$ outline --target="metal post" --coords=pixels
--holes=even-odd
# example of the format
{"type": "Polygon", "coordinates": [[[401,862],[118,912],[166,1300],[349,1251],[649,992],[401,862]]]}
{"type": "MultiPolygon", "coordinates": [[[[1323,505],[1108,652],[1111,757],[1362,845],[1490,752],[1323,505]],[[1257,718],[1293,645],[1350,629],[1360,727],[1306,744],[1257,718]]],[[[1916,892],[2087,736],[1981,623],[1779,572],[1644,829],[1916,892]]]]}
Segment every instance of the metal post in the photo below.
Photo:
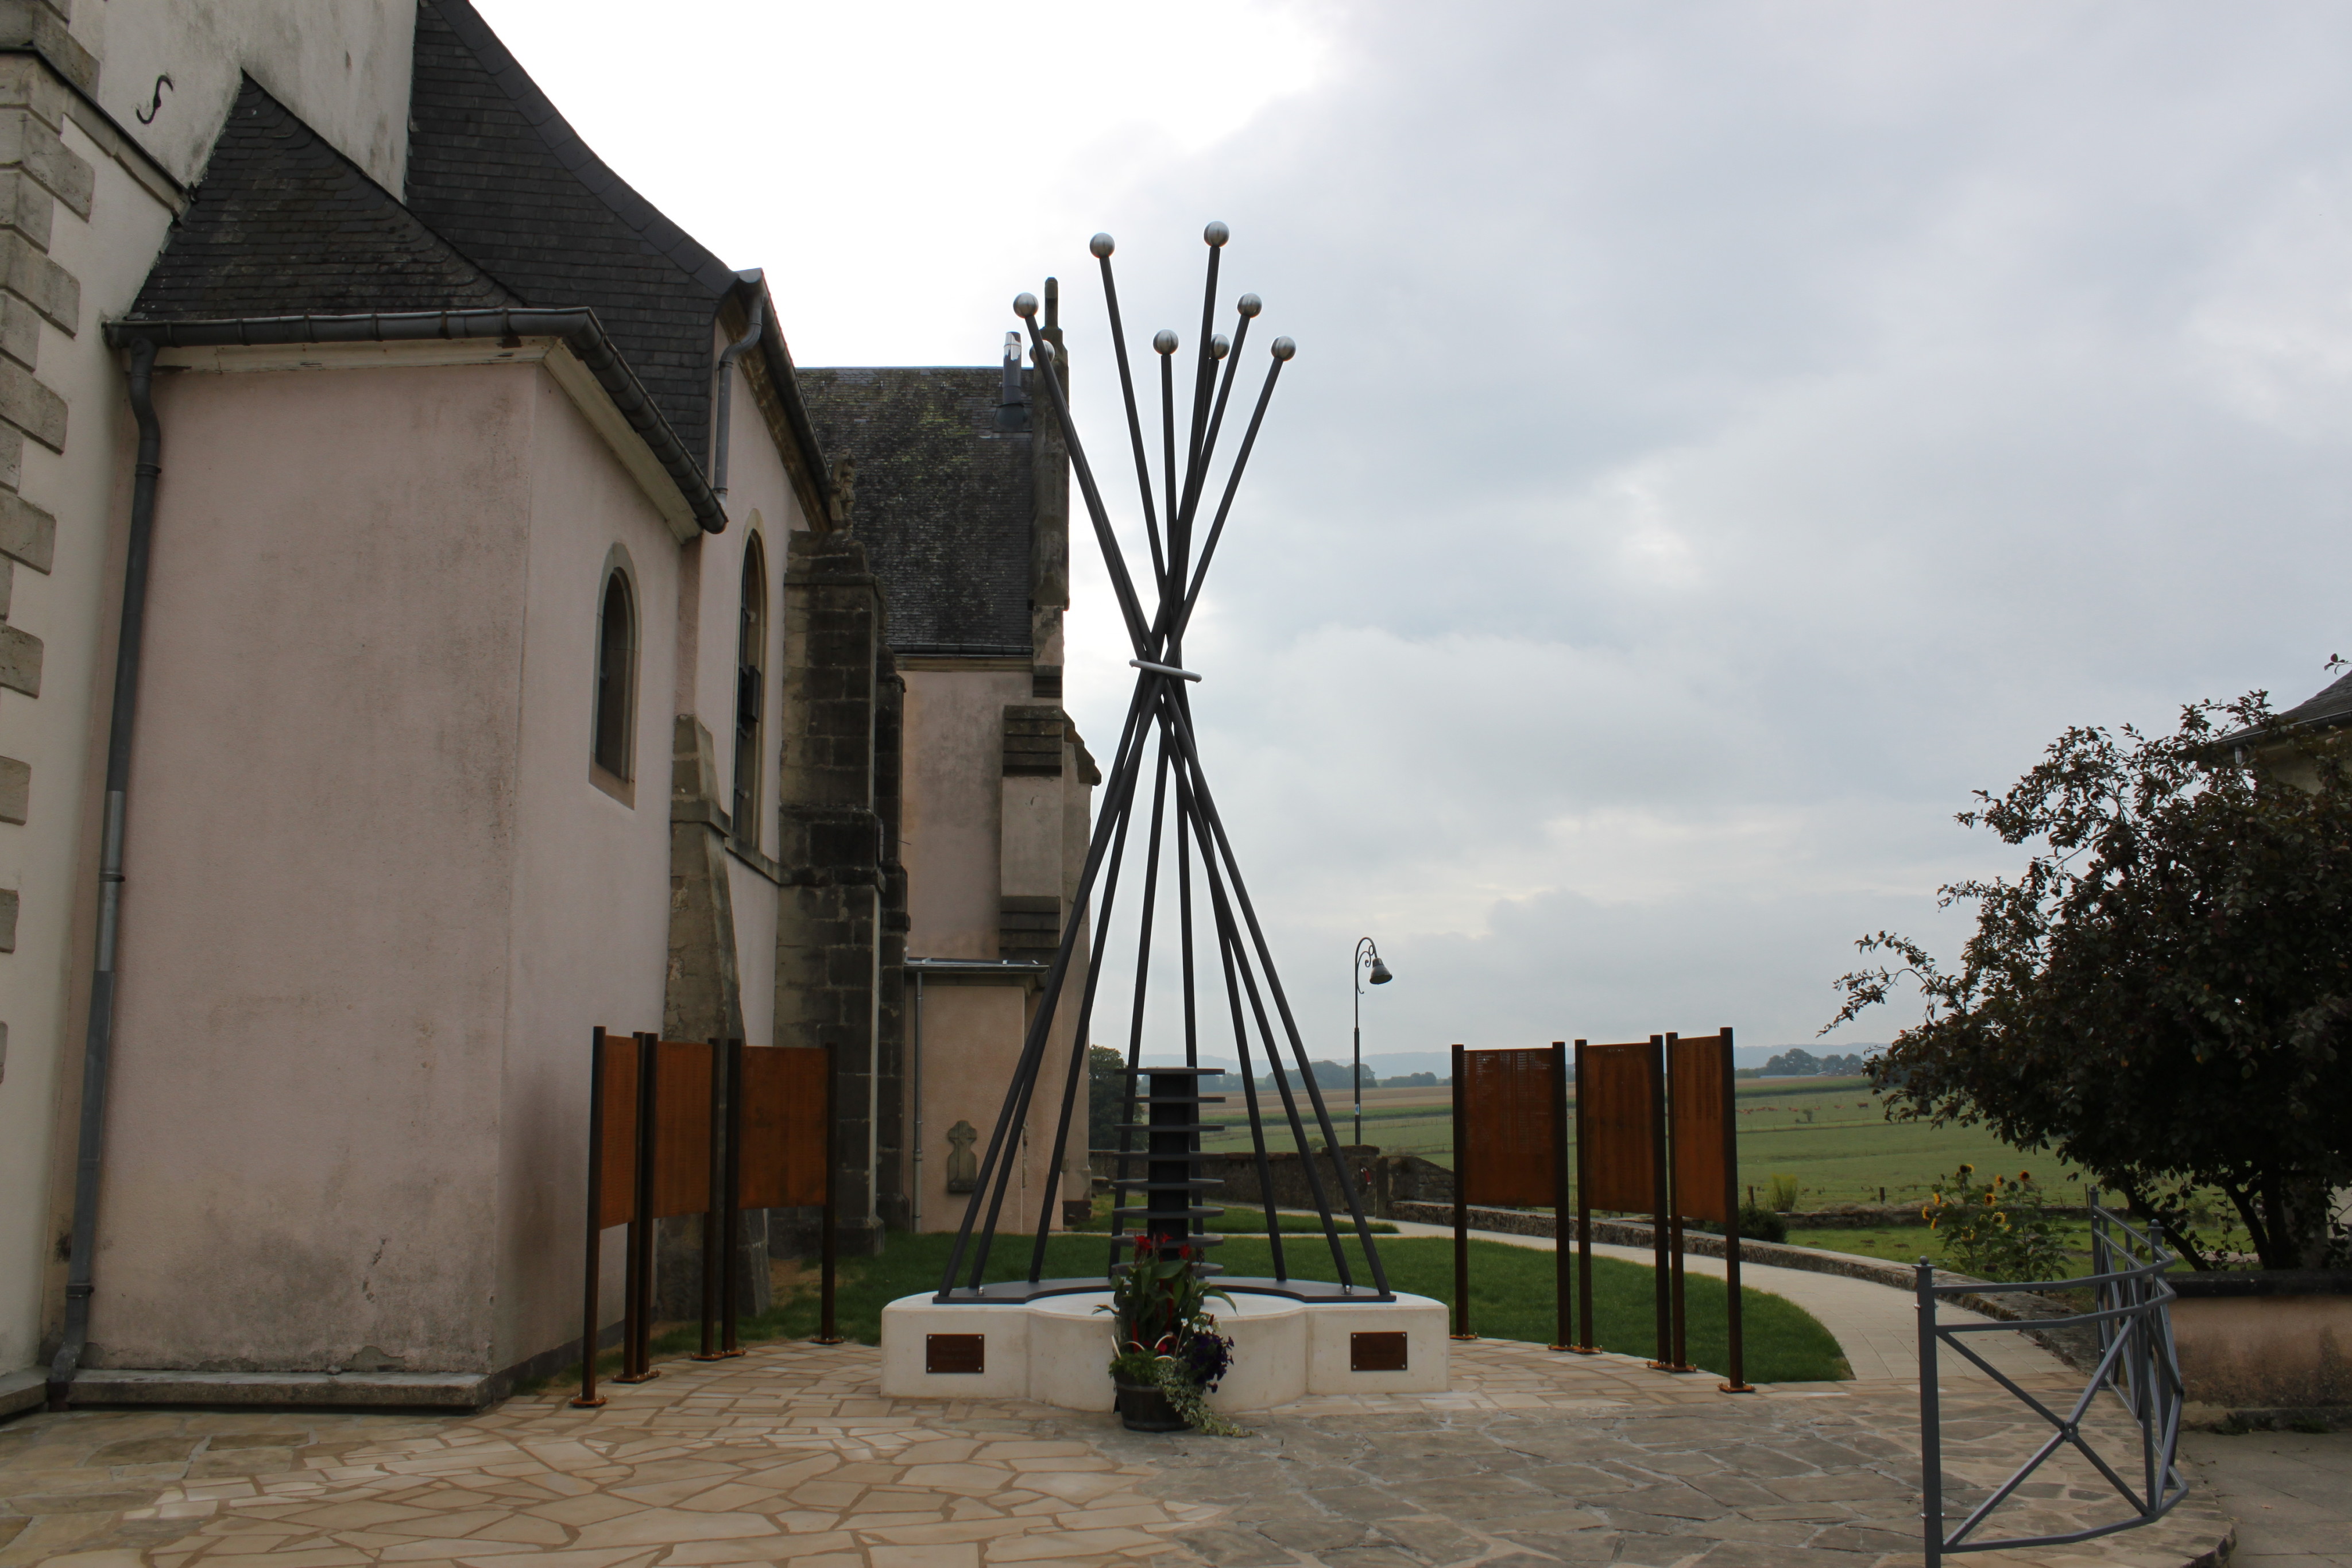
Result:
{"type": "Polygon", "coordinates": [[[835,1042],[825,1041],[825,1182],[821,1228],[820,1322],[817,1343],[835,1344],[844,1343],[835,1322],[835,1300],[837,1242],[838,1149],[837,1115],[838,1061],[835,1042]]]}
{"type": "Polygon", "coordinates": [[[1727,1380],[1718,1385],[1720,1392],[1736,1393],[1756,1392],[1744,1379],[1744,1327],[1740,1268],[1741,1237],[1739,1223],[1736,1088],[1733,1027],[1725,1025],[1720,1031],[1720,1094],[1725,1110],[1723,1137],[1727,1307],[1728,1350],[1727,1380]]]}
{"type": "Polygon", "coordinates": [[[1475,1340],[1469,1319],[1466,1168],[1466,1120],[1464,1095],[1465,1074],[1465,1046],[1457,1042],[1451,1046],[1451,1065],[1454,1148],[1453,1215],[1454,1235],[1454,1325],[1451,1338],[1457,1341],[1475,1340]]]}
{"type": "Polygon", "coordinates": [[[699,1348],[691,1359],[709,1362],[722,1358],[718,1343],[719,1295],[723,1226],[721,1209],[725,1159],[724,1116],[725,1058],[720,1040],[713,1038],[707,1042],[710,1052],[710,1093],[708,1110],[708,1184],[702,1229],[699,1348]]]}
{"type": "Polygon", "coordinates": [[[1596,1354],[1600,1350],[1593,1330],[1594,1321],[1592,1281],[1592,1230],[1588,1195],[1590,1191],[1588,1154],[1589,1143],[1585,1116],[1586,1102],[1581,1092],[1582,1069],[1588,1042],[1580,1038],[1574,1042],[1577,1089],[1576,1104],[1576,1176],[1579,1320],[1584,1327],[1584,1342],[1570,1346],[1577,1354],[1596,1354]]]}
{"type": "Polygon", "coordinates": [[[660,1375],[649,1366],[653,1289],[655,1222],[652,1217],[654,1168],[657,1149],[658,1034],[647,1031],[636,1032],[638,1080],[634,1210],[626,1238],[629,1261],[625,1287],[628,1293],[624,1329],[623,1371],[614,1380],[631,1384],[649,1381],[660,1375]]]}
{"type": "Polygon", "coordinates": [[[740,1187],[740,1159],[742,1130],[743,1040],[729,1040],[725,1049],[725,1162],[722,1178],[723,1219],[723,1261],[721,1291],[722,1355],[730,1357],[743,1354],[738,1343],[738,1318],[741,1283],[740,1278],[741,1243],[740,1187]]]}
{"type": "Polygon", "coordinates": [[[1933,1266],[1923,1256],[1916,1266],[1915,1289],[1917,1317],[1917,1354],[1920,1375],[1920,1418],[1923,1490],[1925,1568],[1940,1568],[1944,1538],[1937,1354],[1936,1305],[1933,1266]]]}
{"type": "Polygon", "coordinates": [[[1652,1161],[1654,1286],[1655,1358],[1648,1364],[1653,1369],[1672,1370],[1672,1309],[1669,1297],[1673,1258],[1669,1251],[1667,1176],[1664,1114],[1664,1035],[1652,1035],[1648,1061],[1652,1161]]]}
{"type": "Polygon", "coordinates": [[[571,1403],[577,1407],[592,1408],[603,1406],[607,1401],[596,1392],[595,1375],[600,1326],[601,1231],[604,1119],[606,1063],[606,1030],[598,1025],[592,1032],[592,1047],[585,1228],[582,1387],[571,1403]]]}
{"type": "Polygon", "coordinates": [[[1567,1233],[1570,1201],[1568,1146],[1569,1124],[1567,1104],[1570,1069],[1566,1042],[1553,1041],[1551,1049],[1551,1103],[1555,1234],[1556,1340],[1548,1348],[1557,1352],[1570,1350],[1574,1343],[1572,1304],[1574,1269],[1567,1233]]]}

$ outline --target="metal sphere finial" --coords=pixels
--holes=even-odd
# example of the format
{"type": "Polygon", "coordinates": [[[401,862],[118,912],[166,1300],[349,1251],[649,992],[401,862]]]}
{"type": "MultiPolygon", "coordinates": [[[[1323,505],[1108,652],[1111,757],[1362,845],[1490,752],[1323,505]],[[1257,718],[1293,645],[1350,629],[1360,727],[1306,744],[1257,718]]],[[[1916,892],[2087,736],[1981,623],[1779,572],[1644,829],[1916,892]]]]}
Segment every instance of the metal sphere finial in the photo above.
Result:
{"type": "Polygon", "coordinates": [[[1238,314],[1244,318],[1254,319],[1262,312],[1263,305],[1260,298],[1254,293],[1245,293],[1237,300],[1236,307],[1238,314]]]}
{"type": "Polygon", "coordinates": [[[1114,252],[1115,243],[1112,235],[1106,232],[1098,232],[1090,238],[1088,249],[1097,259],[1108,259],[1114,252]]]}
{"type": "Polygon", "coordinates": [[[1222,361],[1229,355],[1231,346],[1229,339],[1223,333],[1213,335],[1211,343],[1211,353],[1213,360],[1222,361]]]}
{"type": "Polygon", "coordinates": [[[1230,238],[1230,231],[1227,225],[1221,221],[1212,221],[1204,227],[1203,237],[1206,244],[1213,247],[1223,247],[1230,238]]]}
{"type": "Polygon", "coordinates": [[[1180,345],[1177,334],[1171,329],[1162,329],[1153,338],[1153,346],[1156,351],[1163,355],[1174,354],[1180,345]]]}
{"type": "Polygon", "coordinates": [[[1039,303],[1035,296],[1027,292],[1023,292],[1016,297],[1013,307],[1016,315],[1025,319],[1034,319],[1038,311],[1039,303]]]}
{"type": "Polygon", "coordinates": [[[1271,353],[1277,361],[1286,361],[1293,358],[1297,350],[1297,346],[1291,338],[1286,336],[1276,339],[1271,346],[1271,353]]]}

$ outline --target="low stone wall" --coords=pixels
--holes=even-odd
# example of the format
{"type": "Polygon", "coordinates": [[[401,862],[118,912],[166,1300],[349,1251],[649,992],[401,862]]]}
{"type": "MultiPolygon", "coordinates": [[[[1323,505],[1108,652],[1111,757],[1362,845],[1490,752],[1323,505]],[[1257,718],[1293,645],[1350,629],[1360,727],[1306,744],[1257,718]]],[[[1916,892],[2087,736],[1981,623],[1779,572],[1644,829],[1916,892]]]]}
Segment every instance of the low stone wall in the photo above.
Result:
{"type": "Polygon", "coordinates": [[[2171,1310],[2174,1337],[2187,1397],[2196,1404],[2236,1409],[2291,1411],[2352,1406],[2352,1271],[2237,1271],[2170,1275],[2178,1298],[2171,1310]]]}

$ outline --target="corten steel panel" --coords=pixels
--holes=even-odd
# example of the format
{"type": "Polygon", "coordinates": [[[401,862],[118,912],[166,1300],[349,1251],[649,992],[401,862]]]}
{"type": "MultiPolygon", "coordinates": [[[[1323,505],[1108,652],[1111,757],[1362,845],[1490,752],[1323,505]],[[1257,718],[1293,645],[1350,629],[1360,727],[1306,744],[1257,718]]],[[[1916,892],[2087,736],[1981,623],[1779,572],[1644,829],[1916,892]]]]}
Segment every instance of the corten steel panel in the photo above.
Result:
{"type": "Polygon", "coordinates": [[[1727,1103],[1726,1083],[1728,1077],[1728,1043],[1720,1035],[1674,1040],[1669,1047],[1669,1113],[1673,1207],[1685,1218],[1726,1223],[1730,1176],[1726,1168],[1731,1106],[1727,1103]]]}
{"type": "Polygon", "coordinates": [[[658,1041],[656,1060],[656,1119],[652,1210],[655,1218],[705,1213],[709,1208],[711,1194],[710,1148],[714,1051],[707,1042],[658,1041]]]}
{"type": "Polygon", "coordinates": [[[1579,1201],[1590,1209],[1643,1213],[1655,1212],[1658,1195],[1654,1191],[1655,1136],[1651,1082],[1653,1046],[1648,1042],[1586,1047],[1577,1093],[1580,1133],[1585,1143],[1584,1172],[1588,1188],[1579,1201]]]}
{"type": "Polygon", "coordinates": [[[738,1203],[743,1208],[821,1206],[825,1200],[826,1052],[819,1048],[757,1048],[743,1051],[742,1089],[742,1136],[738,1203]]]}
{"type": "Polygon", "coordinates": [[[1457,1157],[1468,1203],[1510,1207],[1549,1207],[1556,1201],[1551,1096],[1565,1091],[1553,1083],[1553,1052],[1548,1049],[1468,1051],[1464,1056],[1465,1146],[1457,1157]]]}
{"type": "Polygon", "coordinates": [[[1350,1370],[1361,1372],[1407,1371],[1408,1339],[1405,1333],[1399,1331],[1353,1332],[1350,1336],[1350,1370]]]}
{"type": "Polygon", "coordinates": [[[926,1338],[926,1372],[929,1374],[982,1374],[985,1372],[984,1333],[928,1334],[926,1338]]]}
{"type": "Polygon", "coordinates": [[[629,1222],[635,1216],[639,1065],[636,1041],[629,1036],[607,1031],[604,1041],[604,1061],[598,1132],[601,1171],[597,1222],[599,1229],[629,1222]]]}

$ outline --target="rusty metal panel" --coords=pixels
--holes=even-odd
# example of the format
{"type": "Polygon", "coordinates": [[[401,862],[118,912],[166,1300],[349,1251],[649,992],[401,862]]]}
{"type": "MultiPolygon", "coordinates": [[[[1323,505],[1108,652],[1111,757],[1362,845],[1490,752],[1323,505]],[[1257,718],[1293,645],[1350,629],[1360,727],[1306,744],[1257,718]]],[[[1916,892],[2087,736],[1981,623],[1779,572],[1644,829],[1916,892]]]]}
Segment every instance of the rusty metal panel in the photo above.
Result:
{"type": "Polygon", "coordinates": [[[712,1108],[716,1075],[713,1048],[709,1043],[664,1040],[657,1043],[652,1213],[656,1218],[706,1213],[710,1207],[712,1108]]]}
{"type": "Polygon", "coordinates": [[[1579,1198],[1581,1206],[1590,1209],[1648,1214],[1657,1208],[1655,1174],[1659,1135],[1654,1091],[1657,1055],[1652,1043],[1646,1042],[1588,1046],[1583,1052],[1577,1088],[1578,1134],[1583,1146],[1583,1170],[1587,1189],[1579,1198]]]}
{"type": "Polygon", "coordinates": [[[930,1374],[978,1375],[985,1372],[985,1335],[979,1333],[960,1334],[927,1334],[926,1339],[926,1372],[930,1374]]]}
{"type": "Polygon", "coordinates": [[[1728,1201],[1735,1179],[1732,1170],[1729,1042],[1721,1035],[1669,1039],[1669,1117],[1673,1208],[1684,1218],[1723,1223],[1730,1218],[1728,1201]]]}
{"type": "Polygon", "coordinates": [[[1553,1098],[1566,1088],[1554,1082],[1554,1052],[1548,1049],[1471,1051],[1464,1053],[1464,1075],[1457,1091],[1464,1102],[1464,1147],[1456,1154],[1467,1203],[1509,1207],[1549,1207],[1556,1201],[1553,1098]]]}
{"type": "Polygon", "coordinates": [[[825,1145],[828,1117],[826,1053],[822,1048],[754,1048],[743,1051],[742,1147],[739,1170],[738,1206],[746,1208],[821,1206],[826,1200],[825,1145]]]}
{"type": "Polygon", "coordinates": [[[595,1108],[599,1175],[598,1229],[631,1222],[635,1207],[639,1063],[637,1041],[629,1035],[607,1031],[604,1043],[604,1065],[599,1104],[595,1108]]]}
{"type": "Polygon", "coordinates": [[[1360,1372],[1408,1371],[1407,1334],[1401,1331],[1350,1333],[1350,1370],[1360,1372]]]}

